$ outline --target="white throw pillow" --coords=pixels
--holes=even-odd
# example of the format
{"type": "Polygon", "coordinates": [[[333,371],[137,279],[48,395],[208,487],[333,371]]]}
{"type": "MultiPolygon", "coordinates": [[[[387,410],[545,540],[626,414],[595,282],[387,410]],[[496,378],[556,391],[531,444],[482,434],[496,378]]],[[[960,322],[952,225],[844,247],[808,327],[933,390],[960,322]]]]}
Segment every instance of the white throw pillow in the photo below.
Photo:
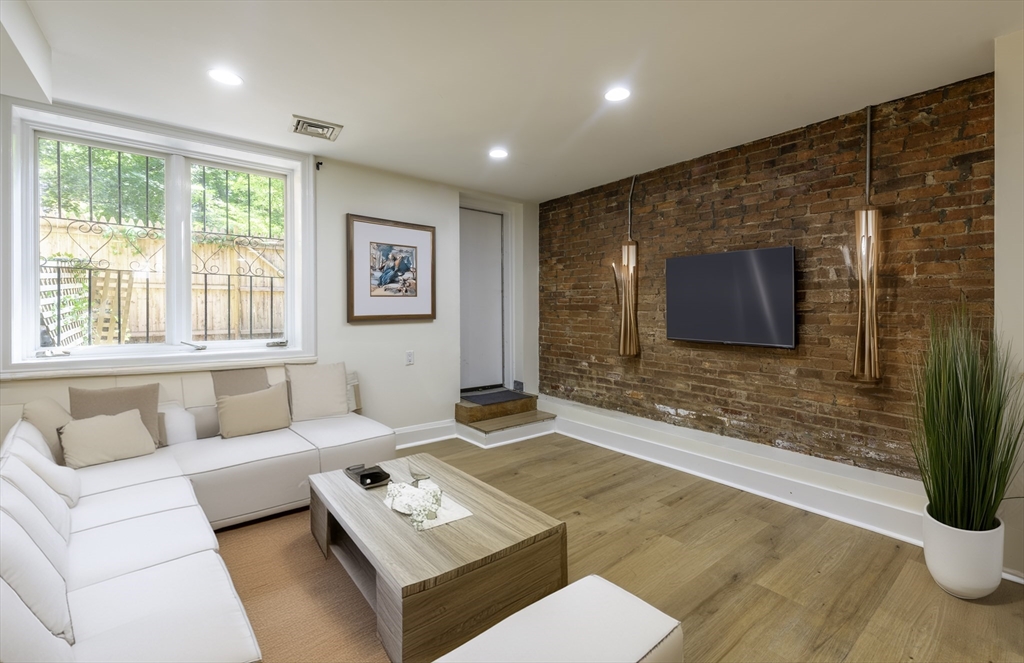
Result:
{"type": "Polygon", "coordinates": [[[77,469],[89,466],[153,453],[156,448],[153,438],[142,420],[138,410],[131,410],[115,415],[100,415],[86,419],[76,420],[67,423],[59,432],[67,466],[77,469]]]}
{"type": "Polygon", "coordinates": [[[333,364],[286,365],[287,380],[290,386],[291,413],[293,421],[301,421],[343,415],[349,412],[346,365],[342,362],[333,364]]]}
{"type": "Polygon", "coordinates": [[[0,576],[17,594],[49,631],[73,644],[74,639],[67,598],[66,582],[25,530],[6,510],[0,510],[0,529],[3,533],[3,544],[0,548],[0,576]]]}
{"type": "Polygon", "coordinates": [[[49,487],[59,495],[70,508],[78,503],[81,491],[81,481],[74,469],[58,465],[51,460],[42,456],[37,450],[21,439],[15,439],[6,448],[9,455],[19,459],[31,470],[50,486],[49,487]]]}
{"type": "Polygon", "coordinates": [[[0,633],[4,634],[0,641],[0,661],[45,661],[60,663],[73,661],[71,646],[62,638],[54,636],[10,586],[6,581],[0,579],[0,633]]]}
{"type": "Polygon", "coordinates": [[[163,445],[173,445],[198,439],[195,415],[175,402],[163,403],[158,406],[161,422],[160,438],[163,445]]]}
{"type": "Polygon", "coordinates": [[[34,505],[66,543],[69,539],[70,533],[70,513],[67,503],[47,483],[16,456],[11,455],[5,459],[0,467],[0,478],[14,487],[34,505]]]}

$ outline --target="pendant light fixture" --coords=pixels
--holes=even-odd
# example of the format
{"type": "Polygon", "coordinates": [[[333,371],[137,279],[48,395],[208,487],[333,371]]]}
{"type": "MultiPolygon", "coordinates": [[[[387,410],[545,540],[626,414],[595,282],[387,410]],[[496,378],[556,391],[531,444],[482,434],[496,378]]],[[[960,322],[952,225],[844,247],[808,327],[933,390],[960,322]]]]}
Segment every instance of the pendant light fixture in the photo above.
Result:
{"type": "Polygon", "coordinates": [[[880,210],[870,205],[871,165],[871,105],[866,110],[866,161],[865,206],[855,212],[855,231],[856,277],[858,285],[858,311],[857,334],[852,379],[865,382],[877,382],[881,378],[878,350],[877,298],[880,210]]]}
{"type": "Polygon", "coordinates": [[[613,273],[615,277],[617,300],[621,308],[619,356],[636,356],[640,352],[637,315],[638,286],[637,263],[637,243],[631,238],[631,225],[632,199],[636,176],[632,178],[627,208],[627,240],[622,246],[622,258],[621,267],[612,262],[613,273]]]}

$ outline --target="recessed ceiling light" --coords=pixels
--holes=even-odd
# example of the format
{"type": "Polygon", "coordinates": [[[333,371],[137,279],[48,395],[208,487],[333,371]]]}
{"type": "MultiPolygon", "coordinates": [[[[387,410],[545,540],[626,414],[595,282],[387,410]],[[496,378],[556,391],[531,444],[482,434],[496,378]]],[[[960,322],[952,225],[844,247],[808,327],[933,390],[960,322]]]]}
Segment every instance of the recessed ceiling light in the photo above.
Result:
{"type": "Polygon", "coordinates": [[[610,101],[620,101],[630,97],[630,92],[628,89],[621,87],[616,87],[607,91],[604,98],[610,101]]]}
{"type": "Polygon", "coordinates": [[[243,81],[237,74],[224,69],[210,69],[208,72],[209,76],[215,80],[221,83],[234,86],[241,85],[243,81]]]}
{"type": "Polygon", "coordinates": [[[494,159],[503,159],[508,156],[508,152],[503,148],[494,148],[489,151],[489,156],[494,159]]]}

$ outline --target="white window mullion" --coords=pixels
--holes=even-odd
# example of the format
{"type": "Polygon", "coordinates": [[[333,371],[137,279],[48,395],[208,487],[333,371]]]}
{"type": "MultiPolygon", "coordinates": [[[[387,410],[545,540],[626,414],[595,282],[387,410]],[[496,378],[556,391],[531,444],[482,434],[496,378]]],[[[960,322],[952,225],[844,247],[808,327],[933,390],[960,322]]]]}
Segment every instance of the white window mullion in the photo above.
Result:
{"type": "Polygon", "coordinates": [[[38,226],[36,198],[34,194],[32,173],[34,168],[34,132],[26,123],[15,120],[5,103],[5,127],[11,122],[10,140],[6,141],[4,159],[9,159],[14,167],[7,169],[10,179],[4,183],[5,195],[0,196],[9,200],[9,205],[4,211],[5,231],[9,233],[4,239],[4,261],[10,265],[10,274],[5,274],[4,307],[10,314],[10,329],[3,332],[11,334],[11,344],[4,352],[19,358],[33,355],[39,336],[38,316],[25,311],[38,311],[39,294],[38,263],[38,226]],[[15,278],[21,283],[20,287],[10,284],[15,278]]]}
{"type": "Polygon", "coordinates": [[[165,172],[166,252],[167,296],[166,342],[177,347],[183,341],[191,341],[191,179],[188,161],[180,155],[171,155],[166,159],[165,172]]]}

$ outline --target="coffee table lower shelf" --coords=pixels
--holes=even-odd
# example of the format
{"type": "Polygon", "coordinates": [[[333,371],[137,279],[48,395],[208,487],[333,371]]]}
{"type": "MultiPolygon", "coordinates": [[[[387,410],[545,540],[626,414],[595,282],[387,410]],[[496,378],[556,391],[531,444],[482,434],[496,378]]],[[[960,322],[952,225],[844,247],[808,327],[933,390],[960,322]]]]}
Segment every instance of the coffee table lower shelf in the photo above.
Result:
{"type": "Polygon", "coordinates": [[[416,586],[400,587],[385,573],[379,572],[344,525],[331,511],[313,486],[310,507],[312,533],[325,556],[332,555],[340,562],[377,615],[378,636],[392,662],[431,661],[469,640],[500,621],[567,584],[566,530],[564,523],[559,523],[546,536],[515,546],[505,554],[462,573],[448,573],[448,579],[438,578],[436,584],[419,582],[416,586]]]}

